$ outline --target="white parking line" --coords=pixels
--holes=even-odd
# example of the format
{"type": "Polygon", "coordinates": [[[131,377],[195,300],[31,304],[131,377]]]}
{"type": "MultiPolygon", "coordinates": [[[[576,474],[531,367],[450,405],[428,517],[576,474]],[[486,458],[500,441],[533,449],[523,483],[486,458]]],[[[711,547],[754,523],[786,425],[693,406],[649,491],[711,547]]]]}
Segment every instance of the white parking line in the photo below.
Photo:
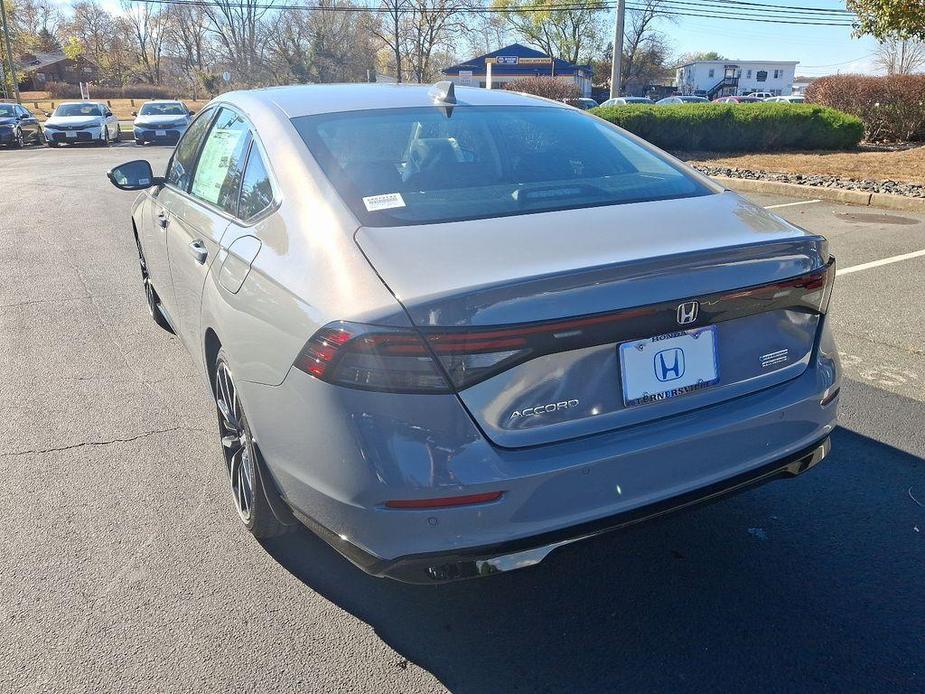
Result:
{"type": "Polygon", "coordinates": [[[787,203],[765,206],[764,209],[773,209],[785,207],[801,205],[817,203],[822,201],[817,199],[813,199],[811,200],[807,200],[787,203]]]}
{"type": "Polygon", "coordinates": [[[852,273],[859,271],[873,268],[905,260],[921,257],[925,257],[925,249],[891,257],[836,270],[836,276],[840,275],[852,273]]]}

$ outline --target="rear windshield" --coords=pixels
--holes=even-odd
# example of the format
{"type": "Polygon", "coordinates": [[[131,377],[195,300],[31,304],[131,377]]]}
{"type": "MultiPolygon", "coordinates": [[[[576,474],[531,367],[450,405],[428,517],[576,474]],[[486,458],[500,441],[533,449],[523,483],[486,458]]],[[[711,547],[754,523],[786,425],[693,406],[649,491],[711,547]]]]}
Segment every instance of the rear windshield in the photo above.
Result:
{"type": "Polygon", "coordinates": [[[187,112],[183,105],[176,103],[146,103],[141,108],[139,115],[182,115],[186,116],[187,112]]]}
{"type": "Polygon", "coordinates": [[[292,122],[332,183],[365,226],[385,226],[434,223],[685,197],[709,194],[710,190],[667,160],[636,143],[605,122],[569,108],[460,106],[448,110],[436,107],[359,111],[299,117],[292,122]]]}
{"type": "Polygon", "coordinates": [[[102,111],[100,105],[96,104],[83,104],[75,103],[73,104],[62,104],[58,106],[54,113],[55,116],[97,116],[102,115],[102,111]]]}

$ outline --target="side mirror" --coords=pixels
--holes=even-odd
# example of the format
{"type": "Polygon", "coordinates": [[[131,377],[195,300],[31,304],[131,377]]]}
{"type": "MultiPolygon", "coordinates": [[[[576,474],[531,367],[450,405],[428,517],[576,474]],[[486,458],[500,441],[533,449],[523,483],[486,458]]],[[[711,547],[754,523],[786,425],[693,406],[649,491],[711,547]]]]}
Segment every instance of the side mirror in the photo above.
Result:
{"type": "Polygon", "coordinates": [[[111,110],[107,110],[105,113],[106,117],[110,117],[113,116],[113,112],[111,110]]]}
{"type": "Polygon", "coordinates": [[[196,111],[191,109],[187,111],[189,116],[195,115],[196,111]]]}
{"type": "Polygon", "coordinates": [[[160,185],[164,182],[163,178],[154,176],[149,162],[145,160],[134,160],[115,167],[107,172],[107,176],[114,186],[122,190],[130,191],[143,190],[156,185],[160,185]]]}
{"type": "Polygon", "coordinates": [[[135,110],[131,111],[131,115],[135,117],[137,117],[137,111],[133,111],[135,110]]]}

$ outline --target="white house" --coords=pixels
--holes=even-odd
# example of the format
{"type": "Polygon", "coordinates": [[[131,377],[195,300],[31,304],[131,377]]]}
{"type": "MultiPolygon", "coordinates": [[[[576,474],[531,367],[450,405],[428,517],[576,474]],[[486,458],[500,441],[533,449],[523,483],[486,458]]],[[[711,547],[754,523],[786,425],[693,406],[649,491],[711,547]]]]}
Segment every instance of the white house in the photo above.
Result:
{"type": "Polygon", "coordinates": [[[722,96],[745,95],[755,92],[768,92],[774,95],[790,95],[798,61],[764,61],[717,60],[713,61],[699,61],[682,65],[677,68],[675,85],[679,92],[686,95],[695,94],[705,96],[711,99],[722,96]]]}

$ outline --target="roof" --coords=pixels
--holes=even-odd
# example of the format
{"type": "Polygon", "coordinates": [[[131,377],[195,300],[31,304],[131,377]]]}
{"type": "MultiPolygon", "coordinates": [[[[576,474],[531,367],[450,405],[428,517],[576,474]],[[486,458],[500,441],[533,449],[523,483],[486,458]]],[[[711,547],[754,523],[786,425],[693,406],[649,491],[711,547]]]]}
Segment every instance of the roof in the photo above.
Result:
{"type": "MultiPolygon", "coordinates": [[[[457,75],[461,71],[470,71],[474,74],[485,74],[486,68],[485,62],[487,58],[495,58],[501,56],[510,56],[520,58],[549,58],[546,54],[518,43],[515,43],[486,54],[474,57],[462,63],[445,68],[441,71],[447,75],[457,75]]],[[[512,64],[497,65],[493,66],[493,74],[503,74],[507,75],[520,74],[532,74],[548,70],[550,66],[533,64],[526,65],[512,64]]],[[[557,75],[573,75],[577,72],[590,72],[591,68],[589,65],[577,65],[561,59],[555,58],[555,71],[557,75]]]]}
{"type": "MultiPolygon", "coordinates": [[[[221,95],[217,100],[239,105],[247,111],[274,106],[288,118],[327,113],[375,109],[421,107],[434,105],[433,97],[429,93],[433,85],[405,84],[378,84],[361,83],[347,84],[298,85],[232,92],[221,95]]],[[[504,90],[491,90],[456,86],[455,91],[458,105],[502,105],[565,106],[548,100],[504,90]]]]}
{"type": "MultiPolygon", "coordinates": [[[[31,52],[23,54],[19,58],[17,66],[20,71],[31,71],[38,70],[68,59],[66,55],[61,50],[50,52],[31,52]]],[[[80,59],[90,64],[96,65],[93,61],[82,55],[76,59],[80,59]]]]}
{"type": "Polygon", "coordinates": [[[798,65],[799,61],[756,60],[739,60],[729,59],[727,60],[700,60],[678,65],[677,68],[686,67],[692,65],[733,65],[737,66],[746,65],[798,65]]]}

